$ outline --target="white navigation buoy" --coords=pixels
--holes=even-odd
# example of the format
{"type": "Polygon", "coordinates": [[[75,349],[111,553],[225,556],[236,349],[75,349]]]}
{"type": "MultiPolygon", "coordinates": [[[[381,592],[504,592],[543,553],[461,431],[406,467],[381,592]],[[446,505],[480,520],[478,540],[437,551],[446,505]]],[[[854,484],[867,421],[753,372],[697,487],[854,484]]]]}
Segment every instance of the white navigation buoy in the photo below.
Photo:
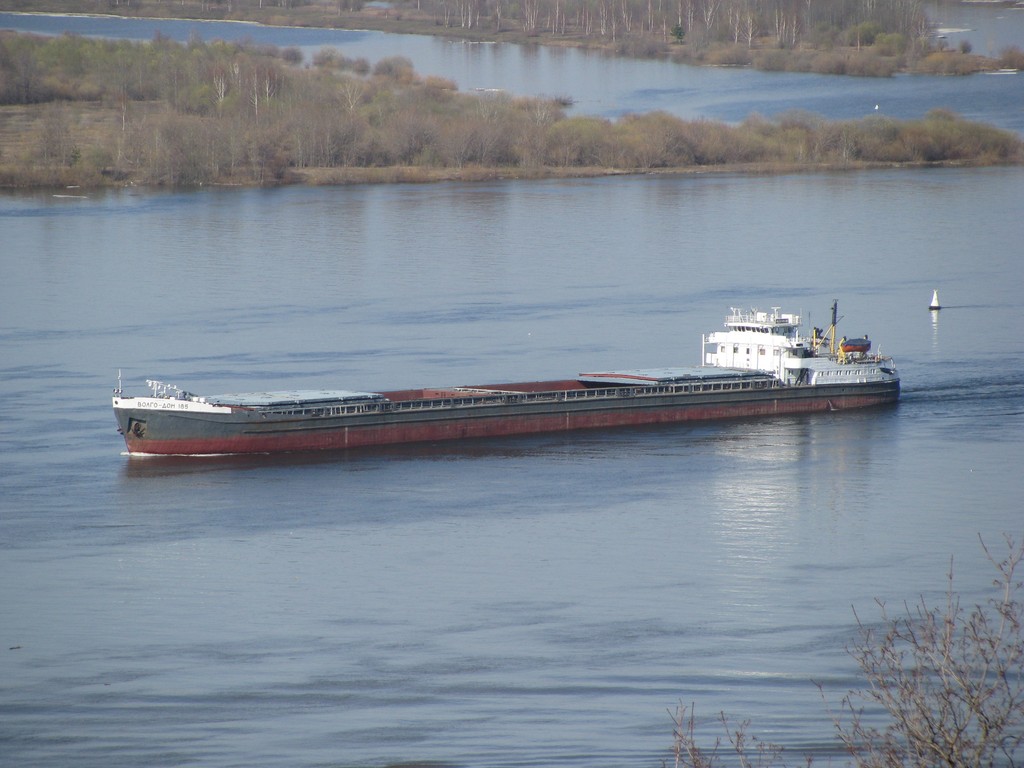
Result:
{"type": "Polygon", "coordinates": [[[929,310],[936,311],[941,309],[941,306],[939,302],[937,290],[934,290],[930,305],[929,306],[929,310]]]}

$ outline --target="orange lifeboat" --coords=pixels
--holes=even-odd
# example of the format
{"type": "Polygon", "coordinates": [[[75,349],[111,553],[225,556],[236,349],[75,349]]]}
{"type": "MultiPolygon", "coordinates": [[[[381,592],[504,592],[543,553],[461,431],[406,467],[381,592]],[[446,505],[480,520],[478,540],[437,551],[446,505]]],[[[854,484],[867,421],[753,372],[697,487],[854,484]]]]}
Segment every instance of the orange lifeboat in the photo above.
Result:
{"type": "Polygon", "coordinates": [[[840,342],[840,347],[843,352],[847,354],[856,353],[867,353],[871,347],[871,343],[868,337],[866,336],[861,338],[851,339],[844,337],[840,342]]]}

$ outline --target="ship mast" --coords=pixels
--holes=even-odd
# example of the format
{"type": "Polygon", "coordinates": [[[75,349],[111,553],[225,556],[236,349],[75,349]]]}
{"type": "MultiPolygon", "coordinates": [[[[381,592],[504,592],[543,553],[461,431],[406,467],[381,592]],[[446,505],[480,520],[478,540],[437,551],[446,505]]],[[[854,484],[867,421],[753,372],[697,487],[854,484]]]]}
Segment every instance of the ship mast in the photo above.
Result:
{"type": "Polygon", "coordinates": [[[831,324],[829,331],[830,341],[830,354],[835,355],[836,353],[836,337],[837,315],[837,301],[835,298],[832,305],[831,324]]]}
{"type": "Polygon", "coordinates": [[[812,343],[816,353],[827,339],[828,342],[830,355],[834,356],[837,352],[836,335],[836,330],[838,321],[837,308],[838,302],[834,298],[832,306],[831,322],[824,334],[819,336],[819,329],[815,327],[812,333],[812,343]]]}

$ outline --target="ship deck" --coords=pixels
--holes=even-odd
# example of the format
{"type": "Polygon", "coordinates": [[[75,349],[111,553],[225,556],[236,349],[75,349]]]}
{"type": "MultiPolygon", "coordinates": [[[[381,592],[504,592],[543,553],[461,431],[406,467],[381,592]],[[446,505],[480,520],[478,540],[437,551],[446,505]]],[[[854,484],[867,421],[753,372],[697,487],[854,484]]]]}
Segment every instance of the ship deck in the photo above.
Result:
{"type": "Polygon", "coordinates": [[[382,394],[344,390],[285,390],[277,391],[225,394],[200,397],[199,401],[212,405],[246,407],[251,408],[273,408],[298,405],[307,406],[341,403],[352,403],[382,400],[382,394]]]}

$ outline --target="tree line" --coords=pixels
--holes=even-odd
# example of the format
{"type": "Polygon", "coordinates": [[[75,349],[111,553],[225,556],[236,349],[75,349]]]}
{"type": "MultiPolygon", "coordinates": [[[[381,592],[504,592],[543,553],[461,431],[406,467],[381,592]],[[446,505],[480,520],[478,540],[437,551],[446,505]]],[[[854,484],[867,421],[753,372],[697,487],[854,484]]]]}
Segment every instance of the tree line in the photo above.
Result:
{"type": "MultiPolygon", "coordinates": [[[[753,41],[764,36],[783,46],[794,46],[809,38],[838,40],[844,35],[856,43],[859,26],[866,25],[913,40],[927,33],[928,25],[921,0],[816,0],[812,3],[805,0],[397,0],[369,5],[365,0],[73,0],[60,3],[63,11],[112,12],[120,14],[220,18],[255,18],[265,22],[290,22],[324,24],[361,12],[395,21],[405,18],[425,19],[440,27],[495,33],[518,31],[528,35],[545,34],[577,38],[612,41],[647,35],[667,39],[685,37],[694,41],[753,41]]],[[[46,1],[21,0],[20,8],[46,7],[46,1]]]]}
{"type": "Polygon", "coordinates": [[[160,37],[145,43],[91,39],[67,35],[51,38],[6,33],[0,37],[0,106],[11,116],[18,109],[20,130],[0,144],[0,184],[137,182],[147,184],[276,183],[306,179],[323,170],[405,168],[405,179],[441,169],[452,175],[468,168],[533,175],[591,169],[628,172],[744,164],[787,165],[969,161],[976,163],[1019,162],[1023,143],[1013,134],[938,111],[914,122],[880,118],[833,122],[810,114],[792,113],[773,120],[752,116],[737,126],[706,120],[687,121],[662,112],[626,116],[617,120],[568,114],[568,104],[554,99],[516,97],[502,93],[460,93],[448,79],[418,76],[407,58],[386,58],[373,65],[324,49],[307,64],[298,50],[219,42],[179,44],[160,37]]]}
{"type": "Polygon", "coordinates": [[[627,56],[669,58],[683,63],[755,67],[759,69],[886,77],[899,70],[936,74],[965,74],[1001,68],[1019,68],[1024,61],[1020,47],[1008,47],[995,59],[974,54],[965,39],[956,51],[948,50],[944,40],[935,37],[920,0],[762,0],[378,0],[368,3],[363,0],[11,0],[12,9],[72,13],[110,12],[129,17],[190,18],[245,20],[277,25],[381,30],[394,33],[436,34],[464,39],[532,42],[591,47],[627,56]]]}

